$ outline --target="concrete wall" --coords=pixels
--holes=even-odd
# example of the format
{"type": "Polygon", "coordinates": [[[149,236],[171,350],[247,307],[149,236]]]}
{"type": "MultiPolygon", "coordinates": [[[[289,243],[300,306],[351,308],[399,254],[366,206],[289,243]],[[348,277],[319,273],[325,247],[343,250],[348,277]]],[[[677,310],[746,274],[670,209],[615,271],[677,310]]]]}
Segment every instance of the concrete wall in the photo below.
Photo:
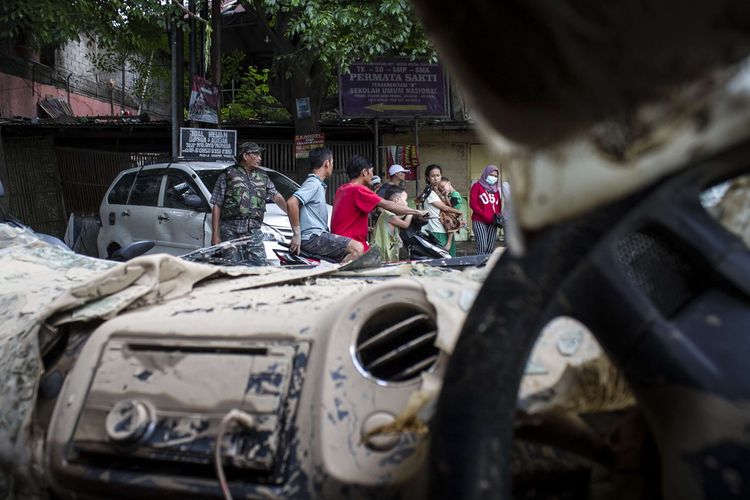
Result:
{"type": "MultiPolygon", "coordinates": [[[[105,82],[114,81],[115,85],[118,89],[122,89],[122,75],[121,71],[110,72],[101,72],[94,65],[92,61],[92,56],[96,55],[98,50],[95,43],[87,39],[83,38],[79,41],[72,41],[56,51],[55,56],[55,68],[67,74],[72,73],[76,76],[89,78],[96,81],[105,82]]],[[[132,93],[136,75],[130,64],[126,61],[125,68],[125,93],[132,93]]]]}
{"type": "MultiPolygon", "coordinates": [[[[55,96],[67,101],[68,95],[66,89],[36,82],[31,82],[22,78],[0,73],[0,87],[3,91],[0,97],[0,117],[34,117],[38,116],[37,105],[39,101],[49,96],[55,96]]],[[[102,116],[111,114],[111,107],[109,102],[71,92],[69,95],[70,99],[70,105],[75,116],[102,116]]],[[[126,110],[133,114],[137,111],[134,107],[126,106],[126,110]]],[[[115,113],[119,112],[119,103],[115,103],[115,113]]]]}
{"type": "MultiPolygon", "coordinates": [[[[473,130],[459,131],[436,128],[425,128],[419,130],[419,159],[421,164],[418,174],[418,182],[420,191],[425,186],[424,171],[426,166],[434,163],[442,167],[443,175],[450,179],[455,189],[459,191],[464,197],[468,196],[470,185],[470,155],[471,145],[480,143],[478,136],[473,130]]],[[[383,145],[414,144],[415,140],[414,131],[399,133],[386,133],[383,137],[383,145]]],[[[416,183],[410,181],[408,189],[410,197],[415,194],[416,183]]]]}
{"type": "MultiPolygon", "coordinates": [[[[420,192],[425,186],[424,173],[425,167],[433,163],[440,165],[444,176],[449,178],[453,186],[467,200],[471,184],[478,179],[487,164],[492,163],[500,167],[504,179],[503,166],[510,160],[496,152],[483,143],[476,132],[470,128],[466,130],[445,130],[440,127],[428,128],[419,129],[419,154],[420,166],[418,176],[418,186],[420,192]]],[[[413,144],[415,139],[413,130],[408,132],[383,134],[383,145],[413,144]]],[[[457,236],[457,241],[463,241],[470,237],[471,227],[470,220],[471,212],[467,205],[468,231],[461,231],[457,236]]],[[[417,193],[417,182],[409,182],[406,189],[411,199],[417,193]]]]}
{"type": "MultiPolygon", "coordinates": [[[[125,72],[125,93],[122,92],[122,71],[117,71],[110,73],[98,71],[93,64],[92,57],[97,51],[96,45],[85,38],[78,42],[70,42],[55,51],[54,68],[38,63],[38,54],[29,54],[27,58],[0,54],[0,117],[47,117],[44,113],[38,114],[37,102],[48,96],[57,96],[69,101],[76,116],[89,116],[119,114],[122,101],[129,113],[136,113],[140,103],[138,97],[132,94],[137,75],[131,66],[126,63],[125,72]]],[[[162,96],[144,102],[142,110],[158,120],[169,116],[168,82],[160,82],[162,96]]]]}

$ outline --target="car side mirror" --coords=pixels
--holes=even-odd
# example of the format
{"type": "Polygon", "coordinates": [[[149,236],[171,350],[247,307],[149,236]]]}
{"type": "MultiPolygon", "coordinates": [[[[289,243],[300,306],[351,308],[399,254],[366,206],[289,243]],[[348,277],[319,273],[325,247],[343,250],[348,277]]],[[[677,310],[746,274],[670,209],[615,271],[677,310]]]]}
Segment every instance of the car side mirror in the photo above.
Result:
{"type": "Polygon", "coordinates": [[[196,194],[185,194],[182,200],[184,204],[189,207],[197,209],[202,206],[203,202],[200,196],[196,194]]]}

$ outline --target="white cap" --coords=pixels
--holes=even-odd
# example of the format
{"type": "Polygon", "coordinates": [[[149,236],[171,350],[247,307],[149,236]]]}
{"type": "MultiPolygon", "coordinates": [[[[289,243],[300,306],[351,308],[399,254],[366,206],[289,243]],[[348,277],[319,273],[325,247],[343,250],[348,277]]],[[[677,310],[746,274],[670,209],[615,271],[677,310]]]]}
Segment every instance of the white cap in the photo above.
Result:
{"type": "Polygon", "coordinates": [[[407,172],[407,170],[402,166],[398,164],[393,164],[395,165],[391,165],[388,172],[391,177],[400,172],[407,172]]]}
{"type": "Polygon", "coordinates": [[[382,183],[381,178],[378,176],[373,176],[370,182],[371,185],[379,184],[382,183]]]}

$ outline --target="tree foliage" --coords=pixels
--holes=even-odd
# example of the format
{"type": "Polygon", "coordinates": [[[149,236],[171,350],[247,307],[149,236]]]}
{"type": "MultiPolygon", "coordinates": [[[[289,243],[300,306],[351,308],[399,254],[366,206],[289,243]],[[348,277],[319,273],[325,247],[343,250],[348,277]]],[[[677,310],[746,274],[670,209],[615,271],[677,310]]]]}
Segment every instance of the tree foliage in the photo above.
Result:
{"type": "Polygon", "coordinates": [[[23,34],[27,44],[33,48],[40,48],[47,45],[60,44],[73,40],[79,41],[81,36],[97,40],[103,49],[124,48],[132,52],[146,53],[156,48],[164,47],[164,33],[168,16],[176,11],[176,7],[167,0],[69,0],[65,2],[54,0],[5,0],[0,7],[0,37],[13,39],[23,34]]]}
{"type": "Polygon", "coordinates": [[[362,0],[355,2],[344,0],[240,0],[245,8],[256,13],[274,48],[274,61],[269,82],[271,94],[286,106],[294,117],[296,98],[311,97],[312,116],[305,125],[300,119],[295,120],[298,131],[304,133],[317,131],[317,122],[327,90],[340,72],[345,71],[350,64],[357,60],[368,61],[382,55],[411,57],[424,56],[434,57],[434,52],[407,0],[362,0]]]}
{"type": "Polygon", "coordinates": [[[245,56],[240,52],[233,52],[222,57],[222,86],[226,91],[234,82],[235,88],[234,99],[221,109],[221,121],[256,119],[272,121],[289,120],[290,116],[286,110],[275,97],[270,94],[269,81],[270,69],[259,69],[252,65],[243,70],[242,62],[245,56]]]}
{"type": "Polygon", "coordinates": [[[408,0],[388,0],[351,2],[343,0],[291,0],[284,2],[266,0],[265,4],[278,4],[283,11],[283,4],[287,2],[290,10],[287,37],[298,40],[296,45],[316,54],[328,68],[343,71],[356,59],[368,60],[381,55],[397,55],[410,57],[423,56],[434,56],[434,52],[412,10],[408,0]]]}
{"type": "MultiPolygon", "coordinates": [[[[240,87],[241,115],[258,117],[257,107],[261,105],[276,105],[271,95],[294,117],[296,98],[309,97],[312,116],[306,119],[294,118],[298,133],[316,132],[319,113],[325,109],[324,99],[335,86],[337,75],[357,59],[367,61],[381,55],[415,57],[435,55],[407,0],[239,0],[246,10],[255,13],[261,28],[268,36],[274,51],[274,62],[269,74],[256,69],[242,70],[240,87]]],[[[158,64],[168,52],[167,19],[178,19],[177,25],[185,30],[185,22],[179,7],[170,0],[71,0],[61,3],[57,0],[5,0],[0,3],[0,38],[23,38],[32,49],[86,37],[94,41],[99,49],[94,59],[95,65],[103,71],[113,71],[120,68],[125,60],[143,77],[150,74],[152,81],[159,78],[153,71],[167,71],[163,64],[158,64]]],[[[136,85],[144,85],[142,78],[136,85]]]]}
{"type": "Polygon", "coordinates": [[[34,50],[47,46],[58,46],[68,42],[84,40],[97,48],[92,53],[92,63],[101,71],[112,72],[121,68],[126,60],[138,76],[135,92],[143,98],[149,94],[149,84],[168,76],[168,69],[158,64],[168,52],[167,20],[176,15],[177,9],[169,0],[70,0],[63,2],[55,0],[5,0],[0,7],[0,39],[22,40],[23,44],[34,50]]]}

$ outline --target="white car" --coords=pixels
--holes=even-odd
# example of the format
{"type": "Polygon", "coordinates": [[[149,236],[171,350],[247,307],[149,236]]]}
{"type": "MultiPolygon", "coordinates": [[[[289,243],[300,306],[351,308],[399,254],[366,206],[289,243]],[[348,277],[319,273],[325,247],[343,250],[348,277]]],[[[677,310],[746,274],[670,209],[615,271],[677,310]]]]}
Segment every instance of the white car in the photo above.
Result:
{"type": "MultiPolygon", "coordinates": [[[[209,201],[215,184],[229,162],[181,161],[172,163],[164,163],[129,169],[120,173],[109,188],[100,206],[100,215],[102,227],[97,239],[98,254],[102,258],[107,258],[115,251],[135,241],[144,240],[153,240],[156,246],[148,253],[166,253],[174,255],[182,255],[211,245],[211,208],[209,201]]],[[[278,241],[288,241],[292,233],[288,218],[278,206],[269,201],[266,207],[263,229],[265,236],[266,257],[271,262],[279,261],[272,249],[279,248],[278,241]]],[[[269,176],[280,194],[287,200],[299,186],[295,181],[274,170],[261,167],[269,176]]]]}

